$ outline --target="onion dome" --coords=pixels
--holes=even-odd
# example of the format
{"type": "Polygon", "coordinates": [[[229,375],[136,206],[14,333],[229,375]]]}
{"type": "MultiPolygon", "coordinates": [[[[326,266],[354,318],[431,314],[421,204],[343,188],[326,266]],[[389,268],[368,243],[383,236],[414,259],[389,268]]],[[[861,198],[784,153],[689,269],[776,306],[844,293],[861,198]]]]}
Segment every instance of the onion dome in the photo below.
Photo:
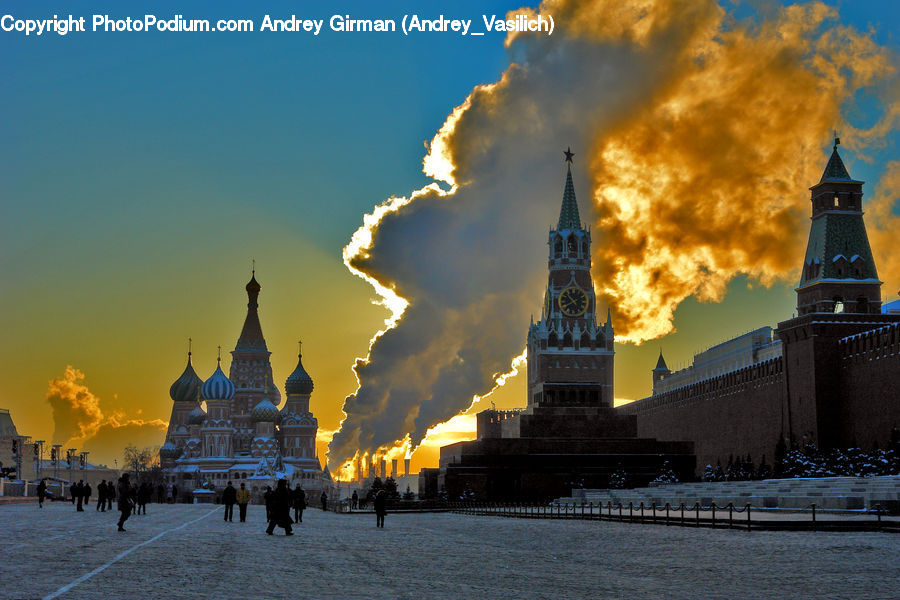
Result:
{"type": "Polygon", "coordinates": [[[179,449],[175,445],[171,440],[167,440],[160,448],[159,452],[160,458],[177,458],[180,453],[179,449]]]}
{"type": "Polygon", "coordinates": [[[193,369],[191,362],[191,353],[189,350],[187,364],[185,369],[179,378],[171,385],[169,393],[172,400],[178,402],[197,401],[202,381],[193,369]]]}
{"type": "Polygon", "coordinates": [[[296,367],[289,377],[285,380],[285,393],[291,395],[308,395],[312,393],[314,386],[313,381],[304,368],[302,364],[302,352],[298,356],[298,363],[296,367]]]}
{"type": "Polygon", "coordinates": [[[273,422],[279,417],[279,412],[276,406],[265,396],[251,411],[251,415],[254,421],[261,422],[273,422]]]}
{"type": "Polygon", "coordinates": [[[189,424],[193,425],[197,424],[201,424],[206,420],[207,414],[202,408],[199,404],[189,413],[188,420],[189,424]]]}
{"type": "Polygon", "coordinates": [[[213,375],[202,384],[202,395],[205,400],[231,400],[235,393],[235,387],[233,383],[223,372],[220,364],[221,358],[219,358],[217,368],[213,375]]]}
{"type": "Polygon", "coordinates": [[[279,418],[280,414],[277,407],[269,398],[269,380],[267,376],[263,399],[251,410],[251,416],[255,422],[274,422],[279,418]]]}

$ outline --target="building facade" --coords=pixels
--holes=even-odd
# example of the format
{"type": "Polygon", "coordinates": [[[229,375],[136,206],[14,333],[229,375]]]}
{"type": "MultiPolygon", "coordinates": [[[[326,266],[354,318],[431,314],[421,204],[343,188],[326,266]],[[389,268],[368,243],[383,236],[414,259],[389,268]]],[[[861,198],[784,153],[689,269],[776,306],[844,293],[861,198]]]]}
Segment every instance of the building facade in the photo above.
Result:
{"type": "Polygon", "coordinates": [[[285,402],[280,410],[281,396],[274,383],[269,353],[258,315],[260,286],[254,272],[246,287],[248,298],[247,316],[234,349],[228,377],[222,369],[220,355],[216,369],[205,382],[194,372],[189,351],[185,370],[169,389],[173,407],[165,441],[160,450],[160,461],[168,481],[184,490],[201,487],[220,489],[231,479],[236,485],[243,481],[257,495],[280,478],[289,479],[292,488],[298,482],[310,493],[331,490],[333,483],[327,468],[323,469],[316,452],[317,421],[308,406],[314,385],[302,364],[302,352],[298,356],[298,364],[285,382],[285,402]]]}

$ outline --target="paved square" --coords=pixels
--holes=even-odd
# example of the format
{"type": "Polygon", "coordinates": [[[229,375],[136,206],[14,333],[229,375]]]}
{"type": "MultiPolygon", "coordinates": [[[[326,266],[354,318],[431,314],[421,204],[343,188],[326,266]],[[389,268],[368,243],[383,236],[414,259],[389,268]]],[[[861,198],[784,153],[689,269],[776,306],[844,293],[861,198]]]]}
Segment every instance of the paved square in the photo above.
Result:
{"type": "Polygon", "coordinates": [[[42,511],[32,504],[0,505],[0,598],[114,599],[175,598],[245,599],[254,598],[767,598],[896,598],[900,568],[900,535],[876,533],[748,532],[578,521],[527,520],[447,514],[388,514],[385,529],[376,529],[374,514],[341,515],[308,509],[292,537],[265,535],[264,508],[251,505],[247,523],[224,523],[222,507],[149,505],[147,516],[134,516],[126,523],[127,533],[116,533],[117,512],[96,513],[93,504],[80,514],[69,503],[47,503],[42,511]]]}

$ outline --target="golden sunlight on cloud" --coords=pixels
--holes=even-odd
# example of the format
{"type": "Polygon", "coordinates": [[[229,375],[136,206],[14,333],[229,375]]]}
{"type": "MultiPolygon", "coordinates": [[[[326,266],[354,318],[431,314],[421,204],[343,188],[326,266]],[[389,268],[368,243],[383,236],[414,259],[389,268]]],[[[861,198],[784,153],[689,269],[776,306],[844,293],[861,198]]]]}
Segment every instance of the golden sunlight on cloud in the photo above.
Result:
{"type": "Polygon", "coordinates": [[[49,380],[46,398],[51,407],[54,425],[53,442],[63,444],[64,448],[73,447],[91,452],[91,462],[103,461],[110,463],[121,456],[125,446],[131,444],[140,447],[158,445],[161,432],[166,431],[167,423],[159,419],[145,420],[138,418],[127,418],[122,411],[113,411],[105,416],[100,406],[100,399],[84,384],[85,374],[70,365],[65,368],[63,376],[49,380]]]}

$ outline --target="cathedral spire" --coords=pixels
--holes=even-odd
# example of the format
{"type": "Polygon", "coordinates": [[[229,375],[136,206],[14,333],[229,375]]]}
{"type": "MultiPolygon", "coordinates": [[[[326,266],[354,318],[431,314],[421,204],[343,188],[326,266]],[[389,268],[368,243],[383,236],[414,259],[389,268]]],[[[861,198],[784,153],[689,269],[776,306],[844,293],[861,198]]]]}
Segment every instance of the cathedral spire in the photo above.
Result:
{"type": "Polygon", "coordinates": [[[569,148],[564,153],[566,157],[567,169],[567,174],[559,220],[557,230],[575,229],[582,229],[572,178],[571,171],[572,158],[574,155],[569,148]]]}
{"type": "Polygon", "coordinates": [[[245,288],[248,296],[248,310],[242,330],[235,348],[235,350],[258,350],[267,351],[266,343],[262,333],[258,315],[258,298],[261,287],[255,278],[255,268],[250,279],[245,288]]]}

